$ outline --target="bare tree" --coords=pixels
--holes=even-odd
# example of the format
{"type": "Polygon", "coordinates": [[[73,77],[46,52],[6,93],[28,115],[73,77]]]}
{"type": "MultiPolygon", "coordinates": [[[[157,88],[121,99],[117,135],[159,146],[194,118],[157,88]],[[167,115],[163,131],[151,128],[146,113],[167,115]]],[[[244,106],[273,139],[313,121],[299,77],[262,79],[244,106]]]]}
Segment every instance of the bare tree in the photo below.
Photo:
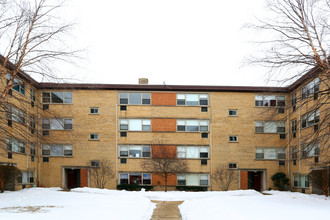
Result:
{"type": "Polygon", "coordinates": [[[106,185],[109,181],[115,177],[114,170],[114,166],[112,162],[109,160],[103,159],[99,161],[99,166],[90,168],[90,172],[91,180],[95,185],[98,188],[104,189],[106,185]]]}
{"type": "Polygon", "coordinates": [[[141,162],[141,167],[155,175],[159,176],[163,181],[164,179],[165,187],[165,192],[167,192],[167,190],[168,178],[175,175],[188,172],[188,165],[186,161],[177,157],[176,151],[171,150],[171,148],[167,146],[159,145],[155,147],[154,147],[152,151],[152,156],[150,159],[146,159],[142,161],[141,162]]]}
{"type": "MultiPolygon", "coordinates": [[[[32,1],[28,0],[13,1],[9,0],[0,0],[0,106],[0,150],[6,153],[7,137],[15,137],[24,141],[33,137],[27,132],[27,128],[20,125],[13,124],[12,128],[8,129],[7,121],[8,117],[21,118],[19,123],[25,125],[30,129],[35,129],[35,122],[31,122],[28,113],[28,107],[30,100],[30,96],[36,95],[27,90],[23,81],[28,81],[33,87],[38,83],[29,76],[37,77],[42,80],[60,79],[56,71],[56,65],[59,62],[71,62],[73,58],[77,58],[79,51],[71,48],[65,42],[64,37],[68,36],[70,30],[72,30],[73,24],[65,22],[61,13],[64,6],[64,0],[36,0],[32,1]],[[19,89],[25,96],[11,91],[19,89]]],[[[38,107],[38,99],[35,99],[36,107],[38,107]]]]}
{"type": "Polygon", "coordinates": [[[211,178],[216,185],[223,191],[228,191],[228,190],[230,186],[237,178],[237,174],[236,170],[227,168],[229,166],[225,164],[221,164],[217,166],[214,173],[212,174],[211,178]]]}
{"type": "MultiPolygon", "coordinates": [[[[297,153],[303,156],[305,150],[304,146],[315,146],[317,143],[320,147],[319,153],[320,157],[319,166],[327,166],[330,164],[329,126],[330,122],[329,103],[330,83],[329,85],[330,71],[329,55],[330,43],[330,27],[329,23],[330,15],[330,0],[269,0],[266,7],[268,18],[263,18],[258,20],[257,24],[247,25],[249,28],[266,33],[260,41],[255,42],[263,48],[260,54],[248,59],[249,63],[260,65],[269,68],[269,80],[276,80],[282,84],[288,85],[302,77],[304,82],[311,82],[317,77],[319,81],[308,85],[305,92],[298,96],[293,95],[288,103],[287,108],[291,114],[281,117],[286,121],[293,113],[296,106],[306,112],[307,123],[315,124],[314,131],[304,131],[300,137],[300,148],[297,153]],[[314,121],[307,121],[313,118],[314,121]],[[307,70],[309,74],[305,74],[307,70]]],[[[290,91],[299,86],[300,80],[292,86],[286,88],[290,91]]],[[[297,126],[304,127],[304,119],[302,115],[301,120],[297,122],[297,126]]]]}

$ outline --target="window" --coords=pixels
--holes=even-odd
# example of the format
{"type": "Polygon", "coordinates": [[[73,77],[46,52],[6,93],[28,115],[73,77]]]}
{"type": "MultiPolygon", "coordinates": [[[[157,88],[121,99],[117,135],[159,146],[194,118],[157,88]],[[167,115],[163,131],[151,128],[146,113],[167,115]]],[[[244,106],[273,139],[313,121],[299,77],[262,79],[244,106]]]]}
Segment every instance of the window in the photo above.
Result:
{"type": "Polygon", "coordinates": [[[123,174],[124,173],[120,174],[120,184],[137,184],[150,185],[151,183],[151,174],[143,173],[127,173],[123,174]]]}
{"type": "Polygon", "coordinates": [[[36,100],[36,93],[34,89],[32,87],[30,90],[30,96],[31,102],[35,102],[36,100]]]}
{"type": "Polygon", "coordinates": [[[29,184],[34,183],[34,173],[30,171],[22,171],[21,176],[19,176],[18,181],[18,183],[25,184],[29,184]]]}
{"type": "Polygon", "coordinates": [[[25,142],[22,141],[14,138],[9,137],[8,136],[6,140],[7,150],[9,151],[19,153],[25,153],[25,150],[26,146],[25,142]]]}
{"type": "Polygon", "coordinates": [[[317,93],[319,90],[319,78],[316,78],[301,89],[302,97],[302,99],[306,99],[307,98],[315,93],[317,93]]]}
{"type": "Polygon", "coordinates": [[[291,121],[291,132],[294,133],[297,131],[297,124],[296,119],[292,120],[291,121]]]}
{"type": "Polygon", "coordinates": [[[255,121],[255,132],[258,133],[285,133],[285,121],[255,121]]]}
{"type": "Polygon", "coordinates": [[[238,116],[238,110],[229,109],[228,115],[231,116],[238,116]]]}
{"type": "Polygon", "coordinates": [[[92,133],[91,135],[90,133],[90,137],[89,140],[99,140],[99,135],[96,133],[92,133]]]}
{"type": "Polygon", "coordinates": [[[184,105],[193,106],[204,105],[208,105],[208,94],[177,94],[177,105],[184,105]]]}
{"type": "Polygon", "coordinates": [[[238,142],[238,136],[229,136],[229,142],[238,142]]]}
{"type": "Polygon", "coordinates": [[[120,122],[120,130],[137,131],[151,131],[151,120],[149,119],[145,120],[139,119],[121,119],[120,122]]]}
{"type": "Polygon", "coordinates": [[[291,151],[291,156],[292,160],[296,160],[297,158],[297,147],[296,146],[292,148],[291,151]]]}
{"type": "Polygon", "coordinates": [[[72,120],[71,118],[43,118],[42,121],[42,129],[45,130],[71,130],[73,129],[72,120]]]}
{"type": "Polygon", "coordinates": [[[312,157],[317,156],[320,154],[320,144],[318,143],[310,143],[308,144],[304,144],[302,147],[302,158],[312,157]]]}
{"type": "Polygon", "coordinates": [[[119,93],[119,103],[122,104],[139,105],[150,105],[151,103],[151,97],[150,93],[119,93]]]}
{"type": "Polygon", "coordinates": [[[302,120],[301,125],[302,128],[306,128],[314,125],[318,123],[319,121],[319,117],[320,113],[318,109],[314,111],[306,114],[302,116],[302,120]]]}
{"type": "Polygon", "coordinates": [[[35,156],[36,154],[36,145],[34,143],[30,143],[30,155],[31,155],[35,156]]]}
{"type": "Polygon", "coordinates": [[[90,114],[99,114],[99,108],[97,107],[91,107],[90,110],[90,114]]]}
{"type": "Polygon", "coordinates": [[[294,187],[301,188],[308,188],[309,186],[308,175],[294,175],[294,187]]]}
{"type": "Polygon", "coordinates": [[[177,185],[195,186],[208,186],[209,184],[209,175],[207,174],[178,174],[177,177],[177,185]]]}
{"type": "MultiPolygon", "coordinates": [[[[293,107],[296,106],[297,101],[297,97],[296,93],[293,93],[291,96],[291,104],[293,107]]],[[[296,108],[293,108],[293,112],[295,109],[296,108]]]]}
{"type": "Polygon", "coordinates": [[[36,120],[35,116],[31,115],[30,116],[30,128],[31,130],[35,130],[36,128],[36,120]]]}
{"type": "Polygon", "coordinates": [[[177,131],[195,132],[199,132],[199,131],[203,132],[208,131],[208,121],[204,120],[177,120],[177,131]]]}
{"type": "Polygon", "coordinates": [[[273,160],[282,160],[286,159],[286,153],[285,148],[256,148],[256,152],[255,157],[256,159],[273,160]]]}
{"type": "Polygon", "coordinates": [[[25,112],[24,112],[21,110],[11,105],[8,105],[6,106],[7,110],[7,115],[6,115],[8,120],[10,120],[23,124],[25,124],[25,116],[26,118],[25,112]]]}
{"type": "Polygon", "coordinates": [[[229,167],[227,168],[232,169],[237,169],[238,168],[237,163],[229,163],[229,167]]]}
{"type": "Polygon", "coordinates": [[[72,145],[71,145],[53,144],[51,145],[42,145],[42,156],[61,156],[70,157],[73,155],[72,150],[72,145]]]}
{"type": "Polygon", "coordinates": [[[270,107],[277,107],[275,106],[281,107],[285,106],[285,96],[266,95],[265,95],[256,95],[255,98],[255,106],[261,107],[259,106],[270,107]]]}
{"type": "MultiPolygon", "coordinates": [[[[23,95],[25,95],[25,86],[24,82],[23,82],[20,80],[16,78],[14,78],[13,82],[12,86],[13,85],[12,89],[18,92],[23,95]]],[[[8,84],[12,76],[10,75],[12,74],[7,74],[7,84],[8,84]]]]}
{"type": "Polygon", "coordinates": [[[100,162],[97,160],[92,160],[91,163],[91,167],[99,167],[100,166],[100,162]]]}
{"type": "Polygon", "coordinates": [[[120,146],[120,151],[119,156],[122,157],[139,158],[150,158],[151,156],[151,147],[149,146],[120,146]]]}
{"type": "Polygon", "coordinates": [[[45,104],[72,104],[72,92],[42,92],[42,102],[45,104]]]}
{"type": "Polygon", "coordinates": [[[177,157],[180,158],[208,158],[208,155],[209,147],[187,146],[181,146],[177,147],[177,157]]]}

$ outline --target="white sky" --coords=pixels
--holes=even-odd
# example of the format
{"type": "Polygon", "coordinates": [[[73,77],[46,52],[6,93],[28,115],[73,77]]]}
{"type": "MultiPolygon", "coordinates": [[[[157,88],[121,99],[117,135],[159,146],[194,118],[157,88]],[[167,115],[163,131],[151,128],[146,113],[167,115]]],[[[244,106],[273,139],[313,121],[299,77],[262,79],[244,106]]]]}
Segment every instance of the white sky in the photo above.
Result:
{"type": "Polygon", "coordinates": [[[82,47],[86,47],[88,52],[87,59],[79,61],[80,69],[71,69],[69,73],[83,82],[94,83],[112,83],[136,84],[141,77],[149,78],[149,84],[165,84],[200,85],[265,85],[266,71],[256,67],[241,67],[244,57],[253,54],[256,49],[249,42],[257,35],[241,28],[245,23],[253,20],[255,16],[261,17],[264,10],[264,0],[238,0],[234,1],[208,0],[95,0],[91,1],[83,0],[72,0],[73,4],[70,8],[71,17],[76,18],[78,25],[76,31],[72,34],[76,35],[76,42],[82,47]]]}

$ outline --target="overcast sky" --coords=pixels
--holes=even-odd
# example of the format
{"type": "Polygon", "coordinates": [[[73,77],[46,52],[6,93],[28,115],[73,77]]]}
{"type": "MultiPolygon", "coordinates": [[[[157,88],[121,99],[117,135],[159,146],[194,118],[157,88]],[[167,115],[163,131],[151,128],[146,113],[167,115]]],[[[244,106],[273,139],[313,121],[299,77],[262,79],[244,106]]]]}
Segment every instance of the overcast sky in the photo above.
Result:
{"type": "Polygon", "coordinates": [[[88,54],[85,60],[79,61],[81,68],[69,71],[84,82],[101,83],[111,83],[136,84],[141,77],[149,78],[149,84],[161,84],[206,85],[265,85],[266,76],[265,71],[257,67],[242,67],[242,63],[245,57],[253,54],[256,48],[248,42],[253,40],[257,33],[241,29],[246,22],[251,22],[254,18],[263,16],[264,6],[264,0],[240,0],[232,1],[210,0],[95,0],[91,1],[83,0],[74,0],[70,9],[71,16],[75,18],[78,25],[74,33],[77,43],[82,47],[86,47],[88,54]]]}

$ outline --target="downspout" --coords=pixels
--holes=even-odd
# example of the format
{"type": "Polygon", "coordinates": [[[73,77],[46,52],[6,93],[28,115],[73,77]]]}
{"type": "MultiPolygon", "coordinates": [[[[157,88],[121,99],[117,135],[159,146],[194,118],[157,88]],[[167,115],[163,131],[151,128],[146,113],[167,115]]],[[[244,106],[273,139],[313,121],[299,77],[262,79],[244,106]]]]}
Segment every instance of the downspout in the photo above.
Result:
{"type": "MultiPolygon", "coordinates": [[[[26,104],[27,113],[26,122],[27,120],[26,127],[26,146],[28,146],[28,145],[30,146],[29,150],[31,147],[31,146],[29,144],[29,130],[30,122],[32,121],[29,121],[30,117],[29,116],[29,112],[28,101],[26,104]]],[[[27,165],[27,169],[29,169],[29,154],[30,153],[26,152],[27,165]]]]}
{"type": "Polygon", "coordinates": [[[36,122],[37,127],[36,132],[37,130],[37,143],[36,147],[37,152],[36,152],[38,156],[38,186],[40,187],[41,183],[40,185],[41,180],[40,163],[40,152],[41,154],[40,147],[41,147],[40,142],[39,126],[40,120],[40,109],[41,105],[39,103],[37,106],[37,124],[36,122]]]}
{"type": "Polygon", "coordinates": [[[210,189],[212,192],[212,183],[211,179],[212,175],[212,166],[213,158],[212,143],[212,109],[210,104],[211,100],[211,97],[209,93],[209,95],[210,99],[209,97],[210,102],[209,100],[210,117],[209,126],[210,124],[209,128],[210,132],[210,170],[211,168],[210,173],[210,177],[209,175],[210,181],[209,181],[210,183],[210,189]]]}
{"type": "Polygon", "coordinates": [[[288,163],[288,177],[291,177],[290,170],[290,121],[289,114],[290,116],[289,111],[290,111],[288,107],[287,113],[287,117],[288,131],[288,142],[287,147],[288,163]]]}
{"type": "Polygon", "coordinates": [[[116,148],[115,161],[116,179],[116,183],[115,183],[117,186],[118,182],[118,164],[117,166],[118,160],[118,103],[116,103],[116,130],[115,128],[116,133],[115,134],[116,136],[115,141],[116,139],[115,143],[116,147],[115,145],[116,148]]]}
{"type": "Polygon", "coordinates": [[[301,173],[301,155],[302,157],[301,153],[302,155],[301,142],[301,102],[300,100],[299,107],[299,116],[298,114],[299,118],[298,116],[299,121],[298,119],[299,123],[299,132],[298,147],[298,151],[300,155],[299,160],[299,165],[298,163],[299,169],[299,173],[301,173]]]}

